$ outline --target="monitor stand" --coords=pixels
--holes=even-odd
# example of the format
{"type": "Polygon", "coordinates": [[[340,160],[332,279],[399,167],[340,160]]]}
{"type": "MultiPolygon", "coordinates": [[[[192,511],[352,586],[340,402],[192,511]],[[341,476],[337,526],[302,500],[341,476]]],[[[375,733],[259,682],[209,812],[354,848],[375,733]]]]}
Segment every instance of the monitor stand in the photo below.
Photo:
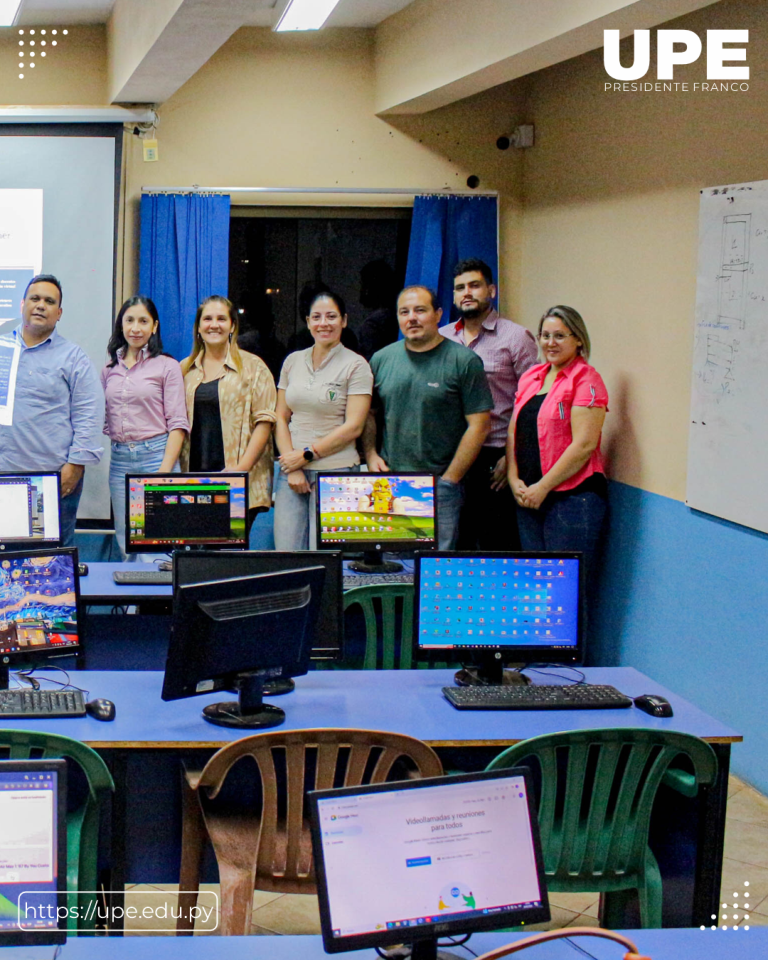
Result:
{"type": "Polygon", "coordinates": [[[417,940],[411,945],[397,946],[393,948],[382,948],[379,952],[389,960],[428,960],[460,960],[459,955],[440,949],[436,939],[417,940]]]}
{"type": "Polygon", "coordinates": [[[500,657],[496,654],[489,654],[485,659],[481,656],[479,662],[476,666],[466,667],[456,672],[454,679],[457,686],[516,685],[525,685],[530,684],[530,679],[520,672],[524,664],[510,664],[511,669],[506,669],[500,657]]]}
{"type": "Polygon", "coordinates": [[[8,658],[5,657],[0,660],[0,690],[5,690],[9,689],[9,675],[10,671],[8,658]]]}
{"type": "Polygon", "coordinates": [[[251,674],[237,677],[238,702],[222,702],[205,707],[202,714],[204,719],[213,724],[226,727],[252,729],[263,729],[278,726],[285,721],[285,713],[282,709],[263,703],[263,699],[265,683],[263,677],[251,674]]]}
{"type": "Polygon", "coordinates": [[[361,561],[353,561],[349,564],[349,568],[355,572],[373,574],[392,573],[401,572],[404,568],[401,563],[393,561],[384,561],[382,550],[375,550],[371,551],[364,551],[364,559],[361,561]]]}
{"type": "Polygon", "coordinates": [[[295,691],[295,683],[293,679],[289,678],[277,678],[265,682],[263,688],[263,696],[269,696],[267,697],[282,695],[295,691]]]}

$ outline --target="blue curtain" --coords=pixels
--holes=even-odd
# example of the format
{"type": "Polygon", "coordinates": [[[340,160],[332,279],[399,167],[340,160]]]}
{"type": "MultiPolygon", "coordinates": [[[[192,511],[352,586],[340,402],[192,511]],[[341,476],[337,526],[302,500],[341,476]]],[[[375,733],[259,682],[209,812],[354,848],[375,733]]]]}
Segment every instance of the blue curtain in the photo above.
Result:
{"type": "Polygon", "coordinates": [[[140,294],[151,298],[158,308],[164,349],[180,361],[189,354],[192,344],[192,329],[197,306],[205,297],[216,294],[228,295],[230,197],[219,195],[173,194],[144,194],[141,199],[140,294]]]}
{"type": "Polygon", "coordinates": [[[497,233],[497,201],[495,197],[419,196],[415,198],[405,285],[422,284],[433,289],[437,292],[443,311],[442,323],[448,323],[453,315],[453,268],[459,260],[474,257],[484,260],[491,268],[494,278],[498,277],[497,233]]]}

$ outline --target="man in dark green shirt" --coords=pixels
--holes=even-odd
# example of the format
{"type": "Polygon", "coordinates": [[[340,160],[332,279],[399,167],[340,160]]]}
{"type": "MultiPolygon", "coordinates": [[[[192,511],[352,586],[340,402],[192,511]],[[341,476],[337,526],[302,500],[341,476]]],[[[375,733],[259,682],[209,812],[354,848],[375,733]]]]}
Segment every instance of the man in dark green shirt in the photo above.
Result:
{"type": "Polygon", "coordinates": [[[477,456],[490,429],[490,413],[493,403],[481,359],[465,347],[444,338],[439,332],[441,310],[432,291],[419,285],[402,290],[397,303],[398,320],[404,339],[375,353],[370,362],[374,375],[374,404],[381,411],[383,426],[381,454],[377,453],[375,419],[370,415],[363,439],[368,467],[371,472],[424,471],[438,475],[437,494],[440,549],[455,549],[463,491],[461,481],[477,456]]]}

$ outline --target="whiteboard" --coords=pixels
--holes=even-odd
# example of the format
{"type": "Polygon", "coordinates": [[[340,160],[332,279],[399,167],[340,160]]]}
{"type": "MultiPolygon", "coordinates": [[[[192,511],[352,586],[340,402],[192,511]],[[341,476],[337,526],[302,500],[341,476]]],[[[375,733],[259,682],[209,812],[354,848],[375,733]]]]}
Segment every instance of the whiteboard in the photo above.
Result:
{"type": "Polygon", "coordinates": [[[686,502],[690,507],[768,533],[768,292],[768,181],[750,183],[710,188],[701,191],[700,204],[698,266],[686,502]]]}

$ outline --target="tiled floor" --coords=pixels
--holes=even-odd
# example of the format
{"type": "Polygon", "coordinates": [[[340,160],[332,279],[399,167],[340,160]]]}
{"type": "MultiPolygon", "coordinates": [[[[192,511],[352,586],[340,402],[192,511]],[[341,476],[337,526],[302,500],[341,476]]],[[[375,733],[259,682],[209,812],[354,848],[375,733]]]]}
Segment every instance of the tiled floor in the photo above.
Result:
{"type": "MultiPolygon", "coordinates": [[[[735,777],[730,778],[722,893],[722,903],[728,903],[729,919],[736,912],[741,919],[744,910],[733,911],[733,902],[750,903],[749,924],[768,925],[768,798],[735,777]]],[[[304,895],[280,895],[255,891],[251,934],[311,934],[320,932],[316,897],[304,895]]],[[[551,898],[552,921],[535,929],[557,928],[574,925],[598,925],[598,894],[554,894],[551,898]]],[[[151,906],[156,916],[159,903],[167,903],[169,913],[177,902],[177,885],[134,884],[126,886],[126,906],[144,907],[151,906]]],[[[127,922],[127,933],[134,935],[154,933],[162,926],[171,933],[174,921],[134,919],[127,922]]],[[[199,921],[195,934],[211,933],[210,925],[199,921]]],[[[204,885],[201,890],[217,890],[217,885],[204,885]]]]}

